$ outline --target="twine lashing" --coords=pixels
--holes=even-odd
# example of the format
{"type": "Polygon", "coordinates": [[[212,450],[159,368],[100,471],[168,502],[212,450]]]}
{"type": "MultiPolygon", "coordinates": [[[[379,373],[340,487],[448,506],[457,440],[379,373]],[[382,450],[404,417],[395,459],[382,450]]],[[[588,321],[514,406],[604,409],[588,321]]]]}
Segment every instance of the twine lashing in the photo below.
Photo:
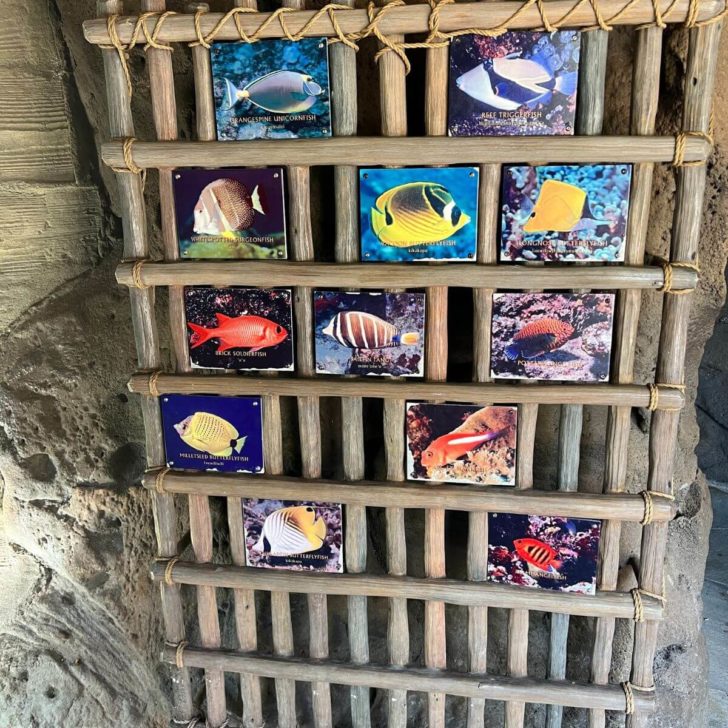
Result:
{"type": "Polygon", "coordinates": [[[148,390],[150,396],[159,397],[160,394],[157,388],[157,382],[162,372],[161,370],[157,370],[150,373],[148,383],[148,390]]]}
{"type": "Polygon", "coordinates": [[[691,288],[681,289],[673,289],[673,273],[676,268],[680,268],[692,270],[699,274],[700,270],[697,263],[685,262],[676,262],[662,261],[661,266],[664,274],[663,285],[657,290],[674,295],[683,295],[691,293],[695,290],[691,288]]]}
{"type": "Polygon", "coordinates": [[[133,262],[131,272],[132,284],[134,288],[143,289],[149,288],[143,281],[142,276],[142,269],[146,259],[138,259],[133,262]]]}
{"type": "Polygon", "coordinates": [[[164,581],[167,586],[173,586],[175,582],[174,583],[173,576],[173,571],[174,567],[179,560],[180,562],[180,556],[175,556],[168,560],[166,563],[164,574],[164,581]]]}
{"type": "Polygon", "coordinates": [[[178,669],[182,669],[184,667],[183,654],[185,650],[189,643],[186,641],[181,641],[176,645],[175,654],[175,664],[178,669]]]}
{"type": "Polygon", "coordinates": [[[137,141],[135,137],[125,137],[122,141],[122,154],[124,163],[124,167],[112,167],[112,170],[117,173],[129,173],[141,176],[142,186],[143,191],[146,185],[146,178],[147,170],[136,164],[133,157],[133,144],[137,141]]]}
{"type": "Polygon", "coordinates": [[[635,707],[634,692],[652,693],[655,689],[655,686],[645,687],[636,686],[629,681],[621,682],[621,686],[624,692],[626,702],[625,713],[629,715],[635,713],[635,707]]]}
{"type": "Polygon", "coordinates": [[[643,499],[645,508],[644,515],[640,523],[643,526],[648,525],[653,522],[654,512],[654,504],[653,499],[656,497],[660,497],[673,502],[675,498],[672,494],[668,493],[655,492],[647,490],[644,490],[639,493],[643,499]]]}
{"type": "Polygon", "coordinates": [[[707,159],[702,159],[690,161],[685,160],[686,147],[688,138],[697,138],[707,141],[712,147],[713,141],[712,134],[698,131],[682,131],[676,134],[674,156],[672,162],[672,166],[677,167],[687,167],[702,166],[706,164],[707,159]]]}
{"type": "Polygon", "coordinates": [[[160,494],[165,494],[166,492],[164,488],[164,479],[168,472],[169,473],[171,469],[169,467],[165,467],[157,470],[154,483],[155,487],[155,491],[160,494]]]}
{"type": "Polygon", "coordinates": [[[683,393],[685,392],[685,384],[669,384],[661,383],[657,384],[649,383],[647,385],[649,392],[649,400],[647,409],[652,412],[661,409],[667,411],[677,411],[681,409],[681,407],[672,408],[660,406],[659,400],[660,388],[675,389],[683,393]]]}
{"type": "Polygon", "coordinates": [[[643,596],[653,598],[661,603],[664,609],[666,602],[663,586],[663,594],[656,594],[637,587],[630,590],[634,605],[634,613],[633,620],[636,622],[644,622],[645,620],[643,596]]]}

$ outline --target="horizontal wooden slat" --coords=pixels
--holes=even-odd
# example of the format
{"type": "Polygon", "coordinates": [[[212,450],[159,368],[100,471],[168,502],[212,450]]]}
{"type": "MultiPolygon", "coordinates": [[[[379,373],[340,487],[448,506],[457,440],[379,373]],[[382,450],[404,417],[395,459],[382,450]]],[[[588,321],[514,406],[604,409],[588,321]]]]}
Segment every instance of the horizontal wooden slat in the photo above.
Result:
{"type": "MultiPolygon", "coordinates": [[[[580,708],[597,708],[622,712],[627,708],[623,687],[616,685],[597,685],[567,681],[555,681],[429,670],[425,668],[361,665],[330,660],[323,661],[292,657],[287,658],[253,655],[230,650],[208,650],[187,646],[181,655],[185,666],[207,669],[216,668],[229,672],[248,673],[266,677],[282,677],[311,682],[322,681],[343,685],[425,692],[440,692],[455,696],[503,701],[512,700],[544,704],[555,704],[580,708]]],[[[654,692],[634,692],[635,710],[649,713],[655,709],[654,692]]],[[[165,646],[162,659],[173,664],[176,660],[176,647],[165,646]]]]}
{"type": "MultiPolygon", "coordinates": [[[[354,483],[343,481],[312,480],[293,477],[168,471],[163,476],[162,487],[165,492],[227,497],[272,498],[283,500],[297,500],[303,493],[308,500],[366,506],[427,509],[434,508],[474,512],[494,512],[634,521],[641,521],[646,511],[641,495],[620,493],[610,494],[572,493],[529,489],[519,490],[503,486],[473,486],[431,483],[358,481],[354,483]]],[[[653,505],[653,521],[670,521],[675,515],[674,502],[655,497],[653,505]]],[[[142,480],[146,488],[153,489],[159,485],[158,471],[149,471],[142,480]]]]}
{"type": "MultiPolygon", "coordinates": [[[[169,578],[175,583],[222,588],[241,588],[257,590],[306,594],[354,595],[438,601],[461,606],[481,606],[524,609],[593,617],[634,618],[634,603],[630,592],[611,591],[588,595],[482,582],[474,582],[445,578],[432,579],[403,576],[364,574],[334,574],[277,570],[229,565],[175,562],[168,574],[166,561],[154,562],[151,569],[152,578],[159,581],[169,578]]],[[[664,613],[661,603],[653,597],[642,596],[645,620],[661,620],[664,613]]]]}
{"type": "MultiPolygon", "coordinates": [[[[323,375],[311,378],[278,378],[217,375],[203,376],[162,374],[153,375],[156,393],[243,395],[269,394],[283,396],[349,397],[354,396],[389,399],[429,400],[470,403],[485,402],[492,404],[515,404],[534,403],[546,405],[577,403],[588,405],[601,405],[647,407],[651,401],[648,386],[638,385],[577,384],[546,384],[534,382],[529,387],[520,387],[515,383],[435,383],[383,378],[340,378],[323,375]]],[[[684,404],[684,395],[677,389],[660,387],[658,408],[681,408],[684,404]]],[[[133,375],[128,384],[129,391],[150,395],[150,373],[140,372],[133,375]]]]}
{"type": "MultiPolygon", "coordinates": [[[[467,28],[493,28],[506,22],[513,16],[515,3],[506,1],[485,3],[460,3],[439,8],[439,30],[446,32],[467,28]]],[[[420,4],[391,8],[377,25],[384,35],[427,32],[430,8],[420,4]]],[[[605,18],[610,19],[624,9],[612,22],[616,25],[631,25],[653,22],[655,17],[653,0],[599,0],[598,7],[605,18]]],[[[568,27],[586,27],[596,25],[598,21],[591,4],[574,0],[551,0],[543,10],[551,22],[556,22],[574,8],[568,20],[568,27]]],[[[192,16],[176,15],[167,19],[157,37],[159,42],[189,42],[197,39],[192,16]]],[[[369,24],[367,9],[339,11],[335,17],[344,33],[360,32],[369,24]]],[[[672,23],[685,22],[690,5],[689,0],[655,0],[665,22],[672,23]]],[[[536,4],[532,4],[508,24],[511,29],[535,29],[543,27],[544,21],[536,4]]],[[[83,23],[84,36],[92,44],[109,44],[110,40],[105,19],[93,19],[83,23]]],[[[290,33],[297,33],[314,15],[313,10],[285,14],[285,23],[290,33]]],[[[246,34],[251,34],[266,21],[270,13],[252,13],[239,16],[240,25],[246,34]]],[[[337,34],[329,18],[323,14],[306,31],[306,36],[333,36],[337,34]]],[[[722,3],[717,0],[700,0],[696,19],[702,20],[714,17],[722,10],[722,3]]],[[[121,43],[130,42],[137,18],[132,16],[118,19],[117,29],[121,43]]],[[[201,17],[200,26],[203,35],[208,35],[224,15],[220,13],[207,13],[201,17]]],[[[236,40],[240,38],[232,18],[217,36],[217,40],[236,40]]],[[[284,32],[279,22],[274,22],[259,37],[284,37],[284,32]]],[[[156,25],[156,19],[150,18],[146,26],[152,33],[156,25]]]]}
{"type": "MultiPolygon", "coordinates": [[[[134,163],[141,168],[259,166],[290,164],[291,160],[306,166],[339,165],[359,166],[396,165],[412,165],[425,158],[428,165],[484,164],[489,163],[612,163],[671,162],[674,158],[675,136],[639,137],[635,136],[593,137],[565,136],[537,137],[347,137],[320,139],[292,139],[246,141],[243,145],[226,142],[135,142],[131,150],[134,163]]],[[[707,140],[697,137],[687,137],[685,147],[685,161],[704,161],[710,153],[711,145],[707,140]]],[[[102,160],[113,168],[126,167],[121,142],[115,141],[102,144],[102,160]]]]}
{"type": "MultiPolygon", "coordinates": [[[[524,287],[524,268],[517,265],[434,265],[404,266],[400,264],[353,264],[277,262],[232,260],[226,261],[145,262],[138,271],[143,284],[151,286],[192,285],[245,285],[331,287],[333,281],[337,287],[358,289],[365,288],[414,288],[430,286],[501,289],[515,289],[524,287]]],[[[605,290],[622,289],[660,289],[664,283],[664,270],[660,267],[624,266],[549,266],[528,269],[528,287],[549,290],[580,288],[605,290]]],[[[697,284],[697,271],[685,268],[673,268],[672,289],[693,289],[697,284]]],[[[136,285],[132,273],[133,263],[125,262],[117,266],[116,277],[118,282],[129,286],[136,285]]]]}

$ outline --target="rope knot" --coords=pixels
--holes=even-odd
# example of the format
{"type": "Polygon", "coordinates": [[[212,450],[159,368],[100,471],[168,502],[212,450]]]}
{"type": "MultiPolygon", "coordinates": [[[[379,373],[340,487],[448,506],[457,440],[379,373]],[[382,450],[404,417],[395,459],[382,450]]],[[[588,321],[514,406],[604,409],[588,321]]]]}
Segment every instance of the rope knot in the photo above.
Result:
{"type": "Polygon", "coordinates": [[[159,397],[160,393],[157,387],[157,382],[160,376],[163,372],[160,370],[155,370],[149,374],[148,387],[148,391],[149,395],[155,397],[159,397]]]}
{"type": "Polygon", "coordinates": [[[644,515],[640,523],[643,526],[648,525],[653,522],[654,510],[654,503],[653,499],[656,497],[660,497],[673,502],[675,498],[672,494],[646,490],[644,490],[639,492],[643,499],[645,508],[644,515]]]}
{"type": "Polygon", "coordinates": [[[685,384],[648,383],[649,395],[649,401],[647,409],[652,412],[661,409],[667,411],[677,411],[681,409],[681,407],[671,408],[659,406],[660,388],[675,389],[683,393],[685,392],[685,384]]]}
{"type": "Polygon", "coordinates": [[[700,269],[696,263],[686,262],[679,262],[661,261],[661,265],[664,277],[662,286],[657,291],[674,295],[683,295],[691,293],[695,290],[691,288],[679,289],[673,289],[673,274],[675,269],[680,268],[696,271],[694,272],[699,273],[700,269]]]}
{"type": "Polygon", "coordinates": [[[686,147],[688,138],[697,138],[707,141],[712,147],[713,143],[712,134],[699,131],[681,131],[676,135],[674,155],[671,165],[678,168],[681,167],[701,166],[707,164],[705,159],[689,161],[685,160],[686,147]]]}
{"type": "MultiPolygon", "coordinates": [[[[176,563],[180,561],[180,556],[175,556],[166,561],[166,564],[164,574],[164,583],[168,586],[173,586],[175,582],[174,583],[173,576],[173,570],[176,563]]],[[[163,560],[161,563],[165,563],[163,560]]]]}

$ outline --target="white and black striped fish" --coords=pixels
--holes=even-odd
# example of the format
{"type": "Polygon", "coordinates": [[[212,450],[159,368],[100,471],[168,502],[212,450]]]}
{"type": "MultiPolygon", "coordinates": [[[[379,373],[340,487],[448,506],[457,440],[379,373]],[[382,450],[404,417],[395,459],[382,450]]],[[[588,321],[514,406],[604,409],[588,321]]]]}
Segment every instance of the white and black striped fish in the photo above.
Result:
{"type": "Polygon", "coordinates": [[[354,311],[345,311],[337,314],[323,330],[323,333],[328,335],[344,346],[357,349],[374,349],[404,345],[413,345],[419,341],[419,334],[415,332],[399,334],[395,326],[370,313],[354,311]]]}
{"type": "Polygon", "coordinates": [[[268,553],[274,556],[294,555],[318,550],[322,547],[327,531],[324,519],[317,516],[316,510],[311,506],[302,505],[282,508],[275,511],[266,518],[258,541],[252,547],[253,551],[268,553]]]}

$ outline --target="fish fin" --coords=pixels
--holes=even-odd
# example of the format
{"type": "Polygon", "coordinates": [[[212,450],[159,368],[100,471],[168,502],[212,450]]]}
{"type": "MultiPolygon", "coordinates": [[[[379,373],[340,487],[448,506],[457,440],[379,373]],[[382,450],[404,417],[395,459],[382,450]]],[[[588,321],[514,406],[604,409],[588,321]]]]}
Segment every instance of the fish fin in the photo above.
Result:
{"type": "Polygon", "coordinates": [[[252,205],[253,209],[261,214],[265,215],[260,198],[259,191],[259,187],[257,184],[252,193],[251,198],[252,205]]]}
{"type": "Polygon", "coordinates": [[[224,77],[224,94],[222,104],[222,108],[226,110],[232,109],[238,101],[248,98],[248,91],[240,89],[228,79],[224,77]]]}
{"type": "Polygon", "coordinates": [[[328,335],[333,336],[335,318],[332,318],[328,325],[322,330],[322,333],[328,335]]]}
{"type": "Polygon", "coordinates": [[[260,538],[259,539],[251,548],[251,550],[258,552],[263,552],[264,550],[264,543],[265,537],[261,534],[260,538]]]}
{"type": "Polygon", "coordinates": [[[225,315],[226,314],[216,312],[215,315],[217,321],[219,326],[223,324],[232,319],[232,317],[225,315]]]}
{"type": "Polygon", "coordinates": [[[518,359],[521,353],[520,345],[513,343],[505,348],[504,353],[507,359],[511,361],[514,361],[518,359]]]}
{"type": "Polygon", "coordinates": [[[236,442],[232,449],[234,449],[236,453],[240,453],[242,450],[244,446],[247,439],[247,435],[245,436],[239,437],[236,442]]]}
{"type": "Polygon", "coordinates": [[[577,90],[578,76],[577,72],[568,72],[557,76],[554,86],[554,90],[566,96],[570,96],[577,90]]]}
{"type": "Polygon", "coordinates": [[[191,348],[196,348],[215,336],[214,331],[206,328],[200,325],[188,322],[188,326],[193,332],[190,338],[190,344],[191,348]]]}
{"type": "Polygon", "coordinates": [[[253,347],[248,350],[249,353],[251,353],[259,351],[266,347],[262,345],[254,347],[253,347]]]}
{"type": "Polygon", "coordinates": [[[216,351],[216,353],[222,353],[227,351],[231,349],[237,348],[237,347],[222,340],[221,339],[218,347],[216,351]]]}
{"type": "Polygon", "coordinates": [[[420,336],[418,332],[410,332],[403,334],[399,337],[401,344],[406,345],[413,345],[418,343],[420,339],[420,336]]]}
{"type": "Polygon", "coordinates": [[[386,225],[384,213],[372,206],[370,213],[370,224],[372,231],[377,238],[381,241],[380,233],[386,225]]]}
{"type": "Polygon", "coordinates": [[[222,450],[210,453],[212,456],[217,457],[229,457],[232,453],[232,447],[227,447],[222,450]]]}
{"type": "Polygon", "coordinates": [[[303,88],[305,92],[308,96],[318,96],[323,93],[323,89],[319,84],[312,80],[313,81],[303,81],[303,88]]]}

